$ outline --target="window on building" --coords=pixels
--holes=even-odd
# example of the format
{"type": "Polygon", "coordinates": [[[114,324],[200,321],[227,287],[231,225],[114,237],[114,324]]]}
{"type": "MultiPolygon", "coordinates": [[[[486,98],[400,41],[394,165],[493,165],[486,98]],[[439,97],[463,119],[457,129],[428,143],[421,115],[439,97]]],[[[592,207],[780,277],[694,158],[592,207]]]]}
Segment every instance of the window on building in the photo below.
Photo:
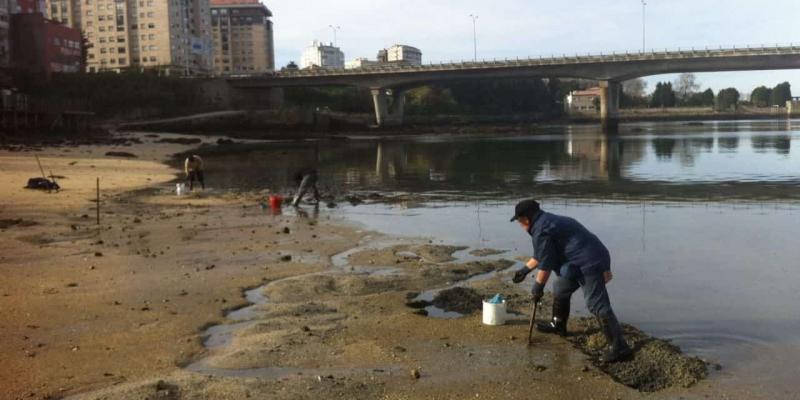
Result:
{"type": "Polygon", "coordinates": [[[118,53],[121,54],[125,54],[126,52],[126,48],[124,47],[118,47],[117,50],[118,53]]]}

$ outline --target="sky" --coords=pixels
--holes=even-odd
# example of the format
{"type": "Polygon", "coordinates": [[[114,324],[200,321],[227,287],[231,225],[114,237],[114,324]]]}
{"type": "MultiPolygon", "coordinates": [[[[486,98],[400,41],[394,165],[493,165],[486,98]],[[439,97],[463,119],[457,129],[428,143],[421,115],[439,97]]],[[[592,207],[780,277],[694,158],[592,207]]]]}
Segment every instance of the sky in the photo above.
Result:
{"type": "MultiPolygon", "coordinates": [[[[423,62],[456,61],[471,59],[473,55],[473,24],[469,14],[477,15],[477,50],[479,59],[507,58],[635,50],[642,49],[642,0],[567,0],[555,1],[533,0],[357,0],[318,1],[296,0],[262,0],[273,13],[277,67],[299,61],[302,50],[314,40],[333,42],[334,34],[331,25],[340,27],[335,38],[349,60],[359,57],[375,58],[378,50],[399,43],[419,47],[423,53],[423,62]]],[[[797,26],[800,15],[800,0],[646,0],[646,49],[662,49],[774,45],[800,42],[800,31],[797,26]]],[[[702,88],[721,89],[734,86],[746,94],[759,85],[773,86],[784,81],[792,83],[795,95],[800,95],[800,64],[798,70],[712,73],[696,74],[702,88]]],[[[653,90],[657,81],[674,81],[675,75],[646,77],[649,92],[653,90]]]]}

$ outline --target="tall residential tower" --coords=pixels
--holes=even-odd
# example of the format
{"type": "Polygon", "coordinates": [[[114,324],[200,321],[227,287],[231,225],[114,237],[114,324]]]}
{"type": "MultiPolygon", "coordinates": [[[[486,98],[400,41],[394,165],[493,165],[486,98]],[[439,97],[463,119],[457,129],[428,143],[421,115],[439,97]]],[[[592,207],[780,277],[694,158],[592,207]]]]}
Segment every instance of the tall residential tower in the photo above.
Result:
{"type": "Polygon", "coordinates": [[[270,18],[272,14],[269,9],[257,0],[211,0],[211,26],[214,49],[214,71],[216,75],[225,75],[263,73],[274,70],[274,43],[272,22],[270,18]]]}
{"type": "Polygon", "coordinates": [[[48,17],[82,31],[88,43],[87,68],[88,72],[117,71],[128,69],[156,69],[166,74],[189,75],[209,75],[212,70],[209,0],[47,0],[48,17]]]}

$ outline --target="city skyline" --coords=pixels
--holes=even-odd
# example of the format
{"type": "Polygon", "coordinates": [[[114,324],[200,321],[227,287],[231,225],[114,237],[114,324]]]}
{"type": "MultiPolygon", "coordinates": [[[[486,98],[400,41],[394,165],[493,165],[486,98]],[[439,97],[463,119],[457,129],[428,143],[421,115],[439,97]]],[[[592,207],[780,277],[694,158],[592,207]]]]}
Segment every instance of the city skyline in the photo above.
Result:
{"type": "MultiPolygon", "coordinates": [[[[480,16],[477,23],[478,59],[484,59],[617,52],[642,50],[641,1],[602,1],[574,0],[567,8],[561,3],[532,3],[519,0],[509,0],[500,5],[491,6],[472,0],[458,2],[447,0],[434,3],[416,0],[399,3],[387,1],[345,0],[333,6],[319,5],[311,11],[302,5],[286,0],[275,0],[266,4],[275,12],[276,67],[299,60],[301,50],[314,40],[333,41],[330,25],[340,26],[337,41],[348,61],[360,57],[374,58],[375,50],[397,43],[406,44],[420,48],[426,56],[424,62],[471,60],[473,56],[472,14],[480,16]],[[586,26],[595,28],[588,35],[586,26]]],[[[647,49],[720,47],[800,42],[800,35],[793,41],[792,16],[800,14],[800,4],[787,0],[778,0],[765,5],[743,0],[699,2],[684,0],[662,1],[654,0],[647,4],[647,49]],[[771,20],[769,26],[754,26],[753,21],[771,20]]],[[[721,89],[734,86],[746,94],[759,85],[773,86],[785,80],[800,88],[800,70],[710,73],[695,74],[703,88],[721,89]]],[[[675,75],[645,77],[648,82],[648,92],[652,92],[657,81],[674,81],[675,75]]]]}

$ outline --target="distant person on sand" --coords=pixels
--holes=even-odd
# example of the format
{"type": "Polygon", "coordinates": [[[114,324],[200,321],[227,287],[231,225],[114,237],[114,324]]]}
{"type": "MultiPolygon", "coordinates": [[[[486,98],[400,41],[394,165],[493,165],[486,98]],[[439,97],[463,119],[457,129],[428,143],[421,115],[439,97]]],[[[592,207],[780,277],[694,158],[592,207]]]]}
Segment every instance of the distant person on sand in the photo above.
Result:
{"type": "Polygon", "coordinates": [[[295,173],[294,178],[295,183],[299,185],[297,192],[293,200],[292,204],[294,207],[298,207],[304,196],[309,190],[313,190],[314,199],[317,204],[320,200],[320,195],[317,187],[318,173],[316,169],[310,168],[303,168],[295,173]]]}
{"type": "Polygon", "coordinates": [[[195,155],[190,155],[185,161],[185,171],[189,185],[189,189],[193,190],[194,181],[197,180],[200,184],[203,190],[205,189],[204,180],[204,165],[203,161],[199,156],[195,155]]]}

